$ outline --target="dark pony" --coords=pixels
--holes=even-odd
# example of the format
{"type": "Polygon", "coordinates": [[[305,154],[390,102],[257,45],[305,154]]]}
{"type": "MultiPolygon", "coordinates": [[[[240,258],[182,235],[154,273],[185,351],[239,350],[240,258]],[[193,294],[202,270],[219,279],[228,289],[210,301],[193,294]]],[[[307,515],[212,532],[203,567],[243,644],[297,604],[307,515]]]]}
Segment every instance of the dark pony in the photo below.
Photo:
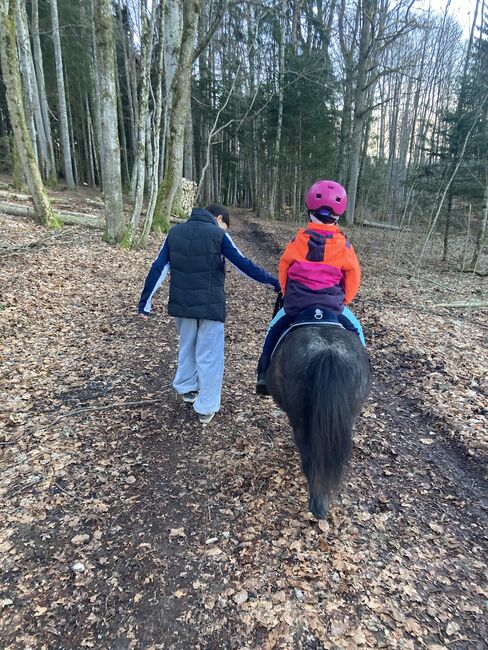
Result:
{"type": "Polygon", "coordinates": [[[295,441],[301,456],[302,469],[308,481],[310,511],[318,518],[324,518],[327,514],[332,494],[338,486],[346,462],[351,454],[352,442],[352,428],[368,394],[370,386],[370,369],[368,356],[358,337],[352,332],[335,325],[308,325],[295,328],[287,334],[275,353],[266,375],[266,381],[269,391],[280,408],[286,412],[294,433],[295,441]]]}

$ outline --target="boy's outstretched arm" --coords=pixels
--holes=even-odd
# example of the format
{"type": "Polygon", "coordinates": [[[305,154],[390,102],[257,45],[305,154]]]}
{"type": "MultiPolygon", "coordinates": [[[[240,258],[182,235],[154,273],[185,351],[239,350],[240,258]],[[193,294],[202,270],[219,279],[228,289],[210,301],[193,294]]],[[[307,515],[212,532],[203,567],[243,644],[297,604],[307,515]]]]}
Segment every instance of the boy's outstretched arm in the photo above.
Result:
{"type": "Polygon", "coordinates": [[[245,276],[251,279],[264,284],[268,284],[274,287],[276,291],[279,291],[279,283],[276,278],[260,267],[255,264],[241,253],[228,234],[226,233],[222,239],[221,254],[245,276]]]}
{"type": "Polygon", "coordinates": [[[149,316],[151,309],[152,298],[165,279],[168,273],[170,267],[169,262],[169,250],[166,239],[164,244],[153,263],[146,279],[139,303],[138,308],[139,314],[149,316]]]}

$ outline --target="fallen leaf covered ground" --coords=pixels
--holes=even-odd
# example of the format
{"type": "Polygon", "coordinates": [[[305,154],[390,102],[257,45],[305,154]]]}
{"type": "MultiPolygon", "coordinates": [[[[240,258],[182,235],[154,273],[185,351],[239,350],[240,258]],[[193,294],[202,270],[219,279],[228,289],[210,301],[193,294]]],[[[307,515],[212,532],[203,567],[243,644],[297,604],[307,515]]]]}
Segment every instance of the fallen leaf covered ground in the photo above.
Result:
{"type": "MultiPolygon", "coordinates": [[[[157,295],[154,314],[147,323],[136,316],[135,306],[147,271],[161,242],[155,237],[146,251],[126,252],[102,243],[99,231],[68,228],[51,237],[27,220],[0,216],[0,235],[5,245],[40,243],[3,255],[0,312],[2,356],[0,440],[2,508],[0,609],[1,645],[5,648],[422,648],[486,648],[487,628],[486,516],[487,396],[486,311],[449,310],[434,304],[486,295],[486,282],[427,261],[417,275],[408,256],[408,234],[398,243],[394,234],[356,228],[351,234],[365,271],[362,290],[354,308],[365,326],[374,372],[373,392],[356,427],[353,457],[329,520],[318,523],[308,514],[306,488],[287,421],[271,400],[253,396],[255,366],[274,298],[273,291],[228,272],[229,318],[226,328],[226,368],[222,411],[207,428],[201,427],[193,413],[170,389],[176,358],[176,330],[165,310],[166,286],[157,295]]],[[[237,210],[230,231],[241,249],[271,272],[294,229],[290,224],[270,224],[237,210]]]]}

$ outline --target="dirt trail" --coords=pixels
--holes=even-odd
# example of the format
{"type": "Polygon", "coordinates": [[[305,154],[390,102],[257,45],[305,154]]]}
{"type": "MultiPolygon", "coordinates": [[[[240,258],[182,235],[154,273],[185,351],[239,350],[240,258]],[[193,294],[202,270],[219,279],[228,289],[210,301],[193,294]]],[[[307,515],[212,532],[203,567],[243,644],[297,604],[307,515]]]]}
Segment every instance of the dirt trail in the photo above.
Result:
{"type": "MultiPolygon", "coordinates": [[[[254,369],[274,298],[273,293],[230,272],[228,282],[230,318],[226,326],[226,371],[222,412],[205,430],[168,387],[175,367],[176,330],[164,311],[166,288],[160,291],[154,317],[147,324],[130,315],[157,243],[145,254],[116,252],[97,241],[96,235],[73,229],[66,242],[58,241],[45,253],[28,253],[7,263],[5,273],[18,281],[16,304],[4,321],[6,373],[2,391],[13,414],[7,415],[3,471],[5,534],[0,543],[3,558],[1,632],[2,647],[187,648],[484,648],[488,633],[483,603],[486,598],[486,485],[476,461],[447,435],[441,422],[405,395],[401,355],[395,365],[382,359],[381,327],[372,316],[374,306],[358,304],[357,311],[375,342],[370,348],[374,369],[373,393],[357,426],[353,459],[328,525],[319,526],[306,511],[306,489],[287,423],[271,401],[253,396],[254,369]],[[60,413],[123,402],[158,399],[163,401],[135,407],[83,412],[57,420],[60,413]]],[[[237,245],[249,256],[272,271],[290,227],[271,228],[242,213],[231,229],[237,245]]]]}

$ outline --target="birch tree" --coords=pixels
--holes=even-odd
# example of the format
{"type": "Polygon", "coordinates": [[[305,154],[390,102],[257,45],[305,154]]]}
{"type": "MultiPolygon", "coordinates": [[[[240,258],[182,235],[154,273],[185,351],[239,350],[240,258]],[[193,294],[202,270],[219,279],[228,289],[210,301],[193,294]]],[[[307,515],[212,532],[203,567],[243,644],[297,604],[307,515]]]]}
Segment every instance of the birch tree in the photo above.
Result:
{"type": "Polygon", "coordinates": [[[110,0],[97,0],[94,4],[94,25],[98,63],[97,70],[100,93],[100,117],[101,121],[100,132],[102,154],[101,159],[102,177],[106,219],[105,238],[107,242],[113,244],[121,241],[124,230],[120,153],[118,129],[114,55],[113,27],[110,0]]]}
{"type": "Polygon", "coordinates": [[[165,169],[166,148],[168,136],[169,118],[172,97],[171,96],[172,82],[178,66],[178,58],[181,44],[183,21],[183,4],[178,0],[168,0],[165,4],[165,9],[166,17],[164,25],[164,52],[163,56],[164,72],[164,127],[162,139],[161,156],[160,181],[162,182],[165,169]]]}
{"type": "Polygon", "coordinates": [[[59,27],[57,0],[50,0],[51,15],[55,61],[59,111],[59,117],[61,133],[61,139],[65,178],[68,189],[73,189],[75,185],[73,175],[71,150],[65,89],[63,65],[59,27]]]}
{"type": "Polygon", "coordinates": [[[55,158],[48,104],[45,83],[43,60],[39,31],[39,21],[38,0],[32,0],[32,38],[34,53],[35,74],[37,83],[42,121],[45,136],[47,144],[47,149],[48,153],[46,161],[46,179],[48,183],[54,185],[57,181],[56,162],[55,158]]]}
{"type": "Polygon", "coordinates": [[[124,240],[125,245],[129,247],[133,245],[134,237],[142,209],[146,176],[146,151],[147,129],[149,114],[149,103],[150,69],[152,54],[153,39],[157,2],[152,3],[151,16],[148,15],[148,9],[146,1],[142,0],[141,5],[141,40],[140,63],[140,81],[139,104],[137,133],[138,137],[136,156],[134,162],[131,183],[134,187],[133,206],[131,217],[124,240]]]}
{"type": "Polygon", "coordinates": [[[183,28],[177,64],[171,87],[171,104],[168,119],[169,124],[167,150],[167,163],[163,181],[159,189],[155,212],[154,225],[158,230],[167,230],[172,207],[182,176],[185,127],[190,98],[191,84],[191,74],[193,58],[194,45],[199,14],[201,10],[201,0],[183,0],[183,28]]]}
{"type": "Polygon", "coordinates": [[[148,137],[148,148],[150,149],[148,157],[150,162],[148,178],[149,194],[147,209],[141,234],[138,243],[139,246],[143,246],[150,231],[152,226],[158,191],[159,181],[160,155],[161,151],[160,143],[161,139],[162,101],[162,77],[164,54],[164,29],[166,13],[162,4],[159,11],[157,53],[155,57],[156,67],[155,84],[155,88],[152,92],[154,99],[154,106],[150,121],[150,125],[148,137]]]}
{"type": "Polygon", "coordinates": [[[25,3],[17,0],[17,10],[16,23],[20,66],[24,90],[24,100],[30,133],[35,154],[38,161],[43,178],[47,179],[52,176],[54,169],[49,153],[44,121],[42,116],[39,92],[39,85],[37,81],[29,34],[29,27],[25,3]]]}
{"type": "Polygon", "coordinates": [[[25,14],[25,3],[23,6],[20,0],[16,0],[16,9],[15,22],[18,52],[18,56],[23,92],[26,121],[36,159],[38,162],[37,139],[33,91],[32,70],[28,60],[27,51],[30,46],[28,30],[24,20],[25,14]]]}

